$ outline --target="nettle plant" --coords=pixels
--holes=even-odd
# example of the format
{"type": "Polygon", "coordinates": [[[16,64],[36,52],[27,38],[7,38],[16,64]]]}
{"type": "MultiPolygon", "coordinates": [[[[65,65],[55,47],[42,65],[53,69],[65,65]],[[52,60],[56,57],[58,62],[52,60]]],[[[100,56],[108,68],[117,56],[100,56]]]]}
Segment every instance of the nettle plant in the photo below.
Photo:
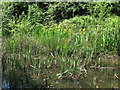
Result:
{"type": "Polygon", "coordinates": [[[10,28],[9,32],[12,33],[10,34],[14,36],[18,34],[28,34],[30,31],[31,26],[31,22],[29,22],[29,18],[28,20],[25,15],[24,16],[24,12],[20,17],[21,18],[17,19],[14,17],[13,18],[9,20],[8,27],[10,28]]]}
{"type": "Polygon", "coordinates": [[[29,5],[28,8],[28,18],[31,22],[36,23],[36,22],[41,23],[45,22],[44,21],[45,14],[44,13],[41,8],[39,8],[37,4],[32,4],[34,5],[29,5]]]}
{"type": "Polygon", "coordinates": [[[113,6],[112,7],[111,3],[107,3],[103,2],[98,3],[94,2],[95,3],[91,3],[88,5],[88,9],[91,15],[97,17],[102,18],[106,16],[110,16],[111,15],[110,12],[112,10],[113,6]]]}

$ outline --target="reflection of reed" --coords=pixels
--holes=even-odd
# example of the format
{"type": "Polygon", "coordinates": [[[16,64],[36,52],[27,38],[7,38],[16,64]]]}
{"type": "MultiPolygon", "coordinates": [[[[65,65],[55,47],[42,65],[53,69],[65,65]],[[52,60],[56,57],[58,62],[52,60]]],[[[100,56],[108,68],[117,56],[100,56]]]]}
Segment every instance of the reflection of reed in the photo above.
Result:
{"type": "Polygon", "coordinates": [[[116,79],[120,81],[120,77],[116,74],[114,76],[116,79]]]}
{"type": "Polygon", "coordinates": [[[116,69],[117,67],[116,68],[112,67],[100,67],[90,66],[91,69],[116,69]]]}
{"type": "Polygon", "coordinates": [[[98,78],[96,77],[93,78],[93,83],[95,87],[95,88],[99,88],[98,83],[98,78]]]}
{"type": "Polygon", "coordinates": [[[120,46],[118,49],[118,56],[120,56],[120,46]]]}
{"type": "MultiPolygon", "coordinates": [[[[0,38],[0,90],[1,90],[2,84],[2,72],[1,74],[2,70],[2,58],[1,60],[2,56],[2,38],[0,38]]],[[[0,32],[1,32],[1,31],[0,30],[0,32]]],[[[1,36],[1,35],[0,34],[0,36],[1,36]]]]}

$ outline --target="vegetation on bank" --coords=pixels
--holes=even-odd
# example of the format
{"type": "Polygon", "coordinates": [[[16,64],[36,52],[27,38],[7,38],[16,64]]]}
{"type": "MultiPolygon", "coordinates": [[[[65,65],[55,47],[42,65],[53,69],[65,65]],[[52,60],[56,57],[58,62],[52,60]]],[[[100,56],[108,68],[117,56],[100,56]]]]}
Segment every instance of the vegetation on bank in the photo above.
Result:
{"type": "Polygon", "coordinates": [[[70,76],[70,73],[74,73],[80,71],[86,72],[86,68],[89,68],[90,66],[101,67],[105,67],[109,66],[112,67],[118,64],[116,60],[112,63],[102,58],[103,54],[108,55],[110,53],[115,54],[118,58],[117,54],[119,49],[120,37],[119,16],[113,10],[119,11],[119,3],[61,3],[22,3],[15,3],[3,3],[3,29],[2,27],[3,33],[3,58],[2,56],[3,62],[3,73],[10,83],[11,87],[15,87],[16,83],[20,86],[24,87],[28,86],[27,83],[35,87],[39,87],[39,83],[30,83],[36,80],[41,80],[42,84],[45,86],[44,79],[51,79],[46,75],[52,70],[59,70],[55,74],[56,79],[61,79],[62,76],[66,75],[70,76]],[[22,82],[24,78],[27,82],[22,82]]]}

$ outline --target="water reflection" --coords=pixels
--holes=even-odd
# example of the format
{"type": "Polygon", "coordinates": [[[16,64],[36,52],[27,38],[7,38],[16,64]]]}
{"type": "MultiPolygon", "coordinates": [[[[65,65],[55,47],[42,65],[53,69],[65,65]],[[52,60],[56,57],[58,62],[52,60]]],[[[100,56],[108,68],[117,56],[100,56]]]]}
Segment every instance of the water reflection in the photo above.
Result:
{"type": "MultiPolygon", "coordinates": [[[[120,82],[119,80],[115,78],[115,75],[119,75],[118,74],[119,69],[118,68],[116,69],[87,69],[85,73],[80,71],[78,71],[75,73],[70,77],[69,74],[67,74],[63,76],[62,77],[61,79],[57,79],[56,74],[60,71],[58,70],[53,69],[55,70],[50,69],[52,70],[50,71],[49,69],[49,73],[46,74],[47,82],[47,87],[52,88],[69,88],[67,87],[72,88],[116,88],[120,87],[118,85],[120,82]]],[[[37,83],[35,87],[35,83],[34,85],[35,82],[30,82],[33,84],[25,84],[30,86],[27,86],[27,88],[31,87],[30,88],[36,87],[36,88],[40,87],[39,85],[44,81],[42,81],[39,79],[36,81],[37,83]]],[[[10,88],[10,86],[5,79],[3,82],[3,88],[10,88]]],[[[18,83],[17,88],[26,88],[26,86],[20,86],[20,83],[19,85],[18,83]]]]}
{"type": "Polygon", "coordinates": [[[2,83],[2,88],[4,88],[4,90],[10,88],[9,84],[5,79],[2,83]]]}
{"type": "Polygon", "coordinates": [[[102,69],[104,70],[98,69],[89,69],[88,71],[87,69],[87,74],[82,74],[82,73],[76,77],[74,75],[75,79],[69,80],[71,79],[67,77],[60,80],[55,80],[55,78],[52,82],[52,80],[49,80],[50,87],[57,88],[63,88],[61,87],[68,88],[68,87],[75,88],[116,88],[120,87],[118,85],[118,83],[120,83],[120,81],[118,81],[115,77],[115,76],[118,72],[118,70],[116,69],[112,70],[114,69],[102,69]]]}

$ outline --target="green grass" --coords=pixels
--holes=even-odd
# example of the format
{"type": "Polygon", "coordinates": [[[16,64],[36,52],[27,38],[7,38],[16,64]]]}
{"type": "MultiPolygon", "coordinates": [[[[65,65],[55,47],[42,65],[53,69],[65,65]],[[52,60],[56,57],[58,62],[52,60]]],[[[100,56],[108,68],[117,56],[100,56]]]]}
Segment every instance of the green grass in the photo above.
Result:
{"type": "Polygon", "coordinates": [[[14,33],[14,35],[8,38],[3,38],[3,49],[4,69],[4,73],[6,76],[10,74],[11,75],[9,72],[12,70],[16,70],[24,72],[25,75],[33,75],[34,79],[37,78],[37,75],[41,74],[41,71],[55,69],[59,69],[60,73],[65,74],[72,70],[73,72],[76,71],[80,70],[80,67],[97,65],[104,66],[103,64],[105,64],[104,61],[101,64],[101,60],[98,59],[100,54],[109,53],[109,52],[116,53],[118,45],[119,37],[118,32],[119,34],[119,27],[118,18],[117,16],[113,16],[100,20],[99,18],[95,18],[88,16],[82,16],[80,17],[75,17],[71,19],[65,20],[62,22],[58,24],[54,24],[50,26],[48,26],[37,24],[34,26],[32,32],[30,32],[29,31],[29,27],[24,27],[24,24],[20,25],[20,29],[18,25],[18,32],[14,33]],[[28,32],[24,33],[23,33],[22,29],[22,28],[27,30],[24,31],[28,31],[28,32]]]}

